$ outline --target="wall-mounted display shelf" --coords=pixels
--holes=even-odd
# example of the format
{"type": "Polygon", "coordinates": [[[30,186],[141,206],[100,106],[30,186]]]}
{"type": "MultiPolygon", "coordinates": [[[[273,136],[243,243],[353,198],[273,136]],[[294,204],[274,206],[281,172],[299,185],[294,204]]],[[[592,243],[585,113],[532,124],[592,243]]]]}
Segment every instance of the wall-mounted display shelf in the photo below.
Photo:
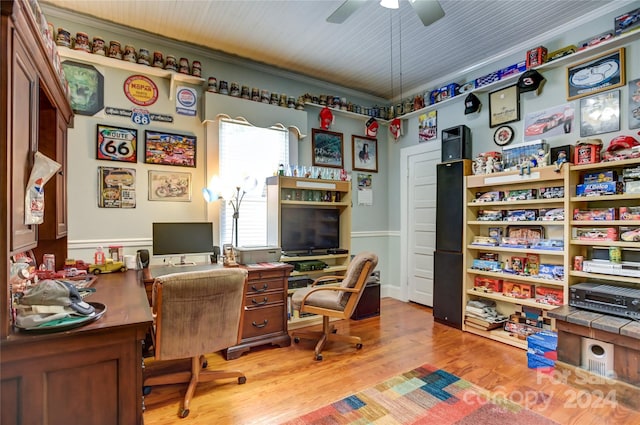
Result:
{"type": "MultiPolygon", "coordinates": [[[[568,263],[568,252],[564,244],[568,238],[566,214],[569,210],[569,197],[545,199],[536,197],[541,193],[541,188],[567,186],[568,166],[558,173],[553,166],[533,168],[530,175],[520,175],[519,171],[467,176],[464,194],[465,216],[464,240],[466,246],[464,252],[465,273],[463,280],[464,287],[462,301],[464,313],[469,300],[489,300],[495,302],[498,313],[512,320],[514,315],[523,314],[523,309],[530,308],[538,309],[541,321],[551,322],[544,312],[557,307],[557,303],[565,303],[568,298],[568,279],[564,272],[568,263]],[[539,214],[540,210],[561,210],[565,211],[565,219],[556,221],[533,220],[523,221],[508,221],[503,218],[508,213],[524,210],[534,210],[539,214]],[[516,196],[527,192],[533,199],[509,201],[475,202],[485,192],[501,192],[506,198],[516,190],[516,196]],[[559,242],[559,246],[551,244],[547,249],[536,249],[537,241],[528,238],[530,228],[535,235],[542,235],[542,239],[559,242]],[[501,211],[503,219],[484,220],[488,211],[501,211]],[[487,263],[478,263],[489,258],[487,263]]],[[[521,348],[526,348],[526,339],[521,335],[503,330],[502,325],[499,329],[485,330],[464,322],[463,330],[521,348]]]]}
{"type": "Polygon", "coordinates": [[[62,61],[66,59],[84,63],[124,70],[134,73],[168,79],[170,80],[169,95],[169,99],[172,100],[176,83],[185,83],[200,86],[204,85],[205,80],[202,78],[156,67],[149,66],[103,56],[89,53],[84,51],[75,50],[58,45],[58,51],[62,61]]]}
{"type": "MultiPolygon", "coordinates": [[[[337,108],[329,107],[333,114],[343,115],[353,119],[356,119],[367,122],[372,116],[367,115],[344,110],[337,108]]],[[[308,106],[315,108],[320,109],[324,108],[325,106],[309,102],[305,102],[305,107],[308,106]]],[[[380,117],[372,117],[377,120],[379,124],[388,124],[389,121],[387,119],[380,117]]]]}
{"type": "MultiPolygon", "coordinates": [[[[585,60],[590,57],[627,44],[640,39],[640,31],[629,32],[572,54],[541,65],[534,68],[539,71],[556,68],[585,60]]],[[[435,104],[429,105],[421,109],[400,116],[401,119],[408,119],[438,108],[445,104],[464,100],[468,94],[472,92],[479,93],[493,91],[516,83],[521,74],[516,74],[465,93],[448,99],[435,104]]]]}

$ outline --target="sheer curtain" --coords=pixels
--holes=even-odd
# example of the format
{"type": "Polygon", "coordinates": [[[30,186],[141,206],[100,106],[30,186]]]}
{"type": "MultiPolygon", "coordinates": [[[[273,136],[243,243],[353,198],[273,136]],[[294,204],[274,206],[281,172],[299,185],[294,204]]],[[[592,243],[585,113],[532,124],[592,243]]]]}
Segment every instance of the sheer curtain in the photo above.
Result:
{"type": "Polygon", "coordinates": [[[289,164],[289,133],[288,129],[254,127],[247,123],[224,119],[219,119],[219,173],[225,202],[221,202],[220,221],[221,244],[231,244],[233,239],[232,225],[233,221],[233,208],[228,201],[236,192],[236,187],[242,187],[245,177],[256,177],[258,186],[244,195],[239,209],[238,230],[238,246],[255,246],[266,245],[267,239],[266,178],[276,172],[279,164],[289,164]]]}

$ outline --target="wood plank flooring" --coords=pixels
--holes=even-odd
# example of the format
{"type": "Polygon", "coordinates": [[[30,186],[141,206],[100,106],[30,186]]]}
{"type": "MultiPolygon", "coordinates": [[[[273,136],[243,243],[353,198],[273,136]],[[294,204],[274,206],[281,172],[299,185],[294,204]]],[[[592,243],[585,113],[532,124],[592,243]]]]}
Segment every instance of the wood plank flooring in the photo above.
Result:
{"type": "Polygon", "coordinates": [[[507,397],[561,424],[573,425],[640,424],[640,412],[631,410],[617,403],[604,382],[595,382],[592,387],[596,392],[588,393],[563,383],[560,376],[546,376],[528,368],[525,351],[451,328],[434,322],[430,308],[385,297],[381,302],[381,316],[362,320],[335,322],[339,332],[362,336],[364,346],[361,350],[339,343],[330,344],[323,353],[324,361],[313,360],[313,343],[305,340],[285,348],[269,347],[257,348],[235,360],[227,361],[219,354],[208,355],[209,369],[241,369],[247,376],[247,383],[239,386],[236,380],[217,381],[198,385],[187,419],[178,419],[177,413],[186,385],[157,386],[145,399],[146,409],[144,415],[145,425],[189,424],[225,425],[248,424],[278,424],[325,405],[391,377],[427,363],[444,369],[473,383],[507,397]]]}

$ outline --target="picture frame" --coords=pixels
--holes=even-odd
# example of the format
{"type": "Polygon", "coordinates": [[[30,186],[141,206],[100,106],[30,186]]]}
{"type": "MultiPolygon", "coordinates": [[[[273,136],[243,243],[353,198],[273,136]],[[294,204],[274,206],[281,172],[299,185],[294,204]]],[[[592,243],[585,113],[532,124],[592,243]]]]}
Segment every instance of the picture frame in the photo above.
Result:
{"type": "Polygon", "coordinates": [[[520,120],[519,90],[517,85],[513,85],[489,93],[489,109],[490,129],[501,125],[520,120]]]}
{"type": "Polygon", "coordinates": [[[61,64],[64,74],[69,86],[69,95],[72,108],[75,113],[81,115],[92,116],[104,108],[104,76],[92,65],[66,60],[61,64]]]}
{"type": "Polygon", "coordinates": [[[587,137],[599,134],[620,131],[620,90],[614,90],[588,97],[580,98],[580,137],[587,137]]]}
{"type": "Polygon", "coordinates": [[[97,124],[96,137],[97,144],[96,149],[96,159],[122,162],[137,163],[137,130],[101,124],[97,124]]]}
{"type": "Polygon", "coordinates": [[[196,148],[197,140],[196,136],[169,133],[161,131],[145,130],[145,163],[160,165],[170,165],[196,168],[196,148]]]}
{"type": "Polygon", "coordinates": [[[148,199],[151,201],[191,202],[192,190],[191,173],[187,172],[159,171],[157,170],[148,170],[148,182],[149,186],[148,199]]]}
{"type": "Polygon", "coordinates": [[[571,100],[623,86],[625,85],[625,49],[622,47],[616,50],[604,53],[568,67],[567,68],[567,100],[571,100]]]}
{"type": "Polygon", "coordinates": [[[628,86],[628,122],[628,126],[630,130],[633,129],[640,128],[640,78],[629,81],[628,86]]]}
{"type": "Polygon", "coordinates": [[[344,151],[343,134],[327,130],[312,128],[312,165],[319,166],[344,169],[344,151]]]}
{"type": "Polygon", "coordinates": [[[352,135],[352,169],[358,171],[365,171],[378,172],[378,160],[377,139],[369,137],[352,135]]]}
{"type": "Polygon", "coordinates": [[[108,167],[99,166],[98,169],[98,208],[136,208],[136,170],[132,168],[108,167]]]}

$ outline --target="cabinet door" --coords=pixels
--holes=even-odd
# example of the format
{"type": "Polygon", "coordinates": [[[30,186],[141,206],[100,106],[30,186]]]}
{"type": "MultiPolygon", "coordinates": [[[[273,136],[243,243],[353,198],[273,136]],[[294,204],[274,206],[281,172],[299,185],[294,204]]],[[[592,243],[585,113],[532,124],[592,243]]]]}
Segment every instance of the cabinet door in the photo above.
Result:
{"type": "Polygon", "coordinates": [[[34,154],[37,149],[37,93],[38,81],[37,76],[24,48],[16,38],[15,47],[15,54],[12,65],[11,108],[11,121],[12,125],[11,142],[11,180],[10,184],[11,198],[11,237],[10,248],[12,253],[20,252],[35,247],[37,243],[37,225],[24,225],[25,213],[25,189],[27,185],[32,167],[34,154]]]}

